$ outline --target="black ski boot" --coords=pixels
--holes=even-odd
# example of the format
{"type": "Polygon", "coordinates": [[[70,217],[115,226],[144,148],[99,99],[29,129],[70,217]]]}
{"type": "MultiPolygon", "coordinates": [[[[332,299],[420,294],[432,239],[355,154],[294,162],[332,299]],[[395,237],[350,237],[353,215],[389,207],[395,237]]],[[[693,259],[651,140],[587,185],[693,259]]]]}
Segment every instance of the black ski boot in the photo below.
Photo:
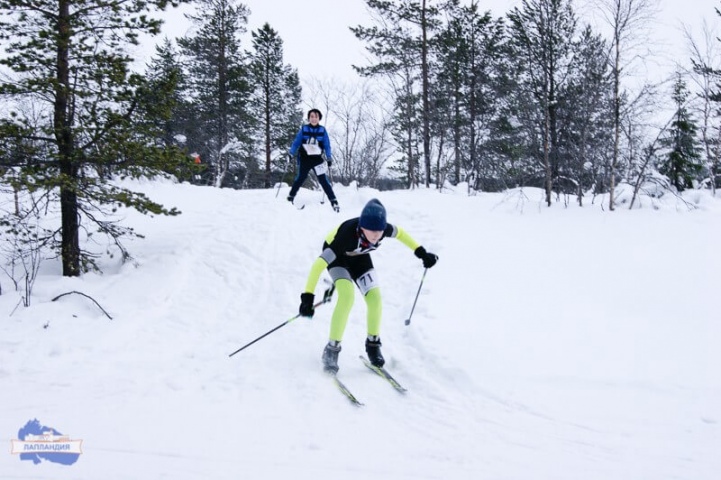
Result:
{"type": "Polygon", "coordinates": [[[368,358],[371,364],[377,367],[383,367],[385,361],[381,353],[380,347],[382,346],[379,336],[369,336],[366,340],[365,347],[368,358]]]}
{"type": "Polygon", "coordinates": [[[338,356],[341,350],[340,342],[337,342],[332,340],[325,346],[322,357],[322,362],[324,367],[324,371],[333,374],[337,373],[339,369],[338,364],[338,356]]]}

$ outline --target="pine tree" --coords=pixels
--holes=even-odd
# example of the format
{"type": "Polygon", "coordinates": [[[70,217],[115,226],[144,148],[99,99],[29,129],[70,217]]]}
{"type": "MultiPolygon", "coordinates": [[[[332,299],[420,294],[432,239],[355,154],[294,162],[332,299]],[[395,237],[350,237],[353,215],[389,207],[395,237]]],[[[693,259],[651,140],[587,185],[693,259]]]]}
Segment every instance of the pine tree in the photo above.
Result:
{"type": "Polygon", "coordinates": [[[686,83],[679,73],[674,85],[673,100],[676,106],[675,119],[671,124],[668,134],[661,143],[670,149],[665,159],[659,166],[659,172],[666,175],[679,192],[689,188],[693,187],[693,181],[697,179],[702,170],[700,151],[696,134],[697,127],[687,108],[687,101],[689,94],[686,83]]]}
{"type": "Polygon", "coordinates": [[[181,126],[185,102],[182,94],[187,84],[178,56],[171,41],[166,38],[161,44],[156,46],[156,54],[149,63],[146,70],[146,77],[148,81],[148,90],[142,106],[147,112],[146,117],[159,130],[163,132],[162,136],[159,140],[165,145],[170,146],[179,144],[178,136],[182,131],[181,126]]]}
{"type": "Polygon", "coordinates": [[[613,104],[612,99],[613,90],[609,68],[606,42],[588,26],[582,31],[574,49],[575,53],[569,72],[569,79],[563,91],[560,113],[560,131],[559,144],[562,153],[559,168],[561,176],[573,186],[566,187],[566,192],[575,187],[579,205],[582,205],[583,192],[594,187],[599,187],[599,173],[612,155],[613,138],[612,133],[613,104]]]}
{"type": "Polygon", "coordinates": [[[562,85],[567,75],[572,56],[572,42],[575,35],[577,21],[569,0],[523,0],[521,8],[515,7],[508,15],[511,25],[510,36],[515,53],[523,69],[523,85],[536,101],[539,115],[537,128],[541,133],[541,161],[545,170],[544,186],[546,193],[546,203],[550,206],[554,178],[558,176],[558,142],[559,128],[558,121],[559,97],[562,85]]]}
{"type": "Polygon", "coordinates": [[[190,149],[198,152],[211,166],[213,174],[213,184],[217,187],[241,185],[248,170],[253,168],[257,161],[254,155],[255,144],[250,137],[256,120],[249,110],[250,85],[247,79],[248,73],[240,38],[245,32],[249,11],[246,6],[234,0],[197,0],[197,13],[186,15],[195,27],[191,35],[178,39],[178,43],[186,68],[185,73],[189,82],[188,92],[192,105],[191,110],[194,132],[188,135],[190,149]],[[231,169],[236,175],[230,175],[231,169]]]}
{"type": "Polygon", "coordinates": [[[0,64],[10,71],[9,79],[0,84],[0,93],[13,100],[3,122],[0,137],[18,154],[16,168],[5,171],[17,187],[35,190],[45,189],[61,209],[60,244],[52,244],[59,250],[64,276],[79,276],[84,269],[96,267],[92,255],[81,249],[80,232],[92,230],[92,224],[102,233],[111,236],[125,256],[129,256],[118,240],[133,231],[106,220],[104,208],[125,205],[145,213],[176,214],[174,209],[168,210],[143,195],[109,183],[109,174],[152,175],[178,161],[178,151],[165,149],[153,142],[160,134],[140,118],[138,103],[148,84],[141,75],[132,73],[129,67],[133,59],[127,52],[128,45],[137,45],[139,34],[158,34],[162,21],[150,18],[148,13],[184,2],[161,0],[130,0],[122,2],[98,0],[0,0],[0,36],[5,54],[0,59],[0,64]],[[22,109],[28,103],[33,112],[22,109]]]}
{"type": "Polygon", "coordinates": [[[267,189],[271,184],[272,156],[274,152],[279,155],[282,162],[286,162],[286,152],[302,120],[302,112],[298,107],[301,100],[301,90],[299,78],[296,70],[283,63],[283,41],[267,23],[252,34],[253,49],[250,54],[250,80],[254,93],[251,101],[253,110],[259,119],[264,146],[263,152],[265,168],[264,185],[267,189]]]}
{"type": "MultiPolygon", "coordinates": [[[[425,170],[425,186],[429,186],[431,174],[430,151],[430,79],[429,66],[431,59],[430,47],[433,34],[440,26],[439,9],[431,4],[431,0],[366,0],[367,6],[383,19],[382,26],[364,27],[360,26],[350,28],[358,39],[367,42],[367,49],[377,60],[375,64],[367,67],[356,67],[357,71],[365,76],[388,75],[398,81],[395,90],[402,101],[404,112],[397,125],[406,128],[413,128],[415,113],[410,111],[408,101],[417,98],[417,103],[413,107],[419,114],[421,122],[421,132],[425,170]]],[[[408,162],[407,167],[409,186],[413,186],[418,184],[413,141],[414,132],[393,132],[404,139],[405,148],[403,152],[408,162]]]]}
{"type": "MultiPolygon", "coordinates": [[[[455,185],[461,180],[461,166],[468,150],[463,145],[469,125],[467,110],[464,106],[468,91],[465,79],[467,75],[468,54],[469,48],[463,36],[463,24],[460,18],[454,17],[437,35],[435,47],[436,60],[431,67],[431,130],[432,138],[443,139],[447,136],[451,153],[450,165],[445,167],[451,183],[455,185]]],[[[443,153],[439,145],[437,172],[440,179],[443,166],[439,164],[443,153]]],[[[441,141],[441,146],[446,142],[441,141]]]]}
{"type": "Polygon", "coordinates": [[[157,139],[159,143],[169,148],[179,148],[185,153],[185,161],[173,172],[180,181],[189,181],[195,183],[200,183],[200,175],[205,169],[205,165],[201,163],[195,152],[188,152],[187,136],[196,134],[196,124],[192,115],[192,106],[186,98],[189,94],[188,80],[176,50],[172,42],[166,38],[161,44],[156,46],[156,55],[151,58],[146,70],[146,77],[148,81],[148,88],[140,106],[146,113],[147,120],[158,130],[162,132],[162,136],[157,139]]]}
{"type": "Polygon", "coordinates": [[[481,158],[488,159],[492,141],[496,136],[493,131],[503,94],[498,83],[501,77],[500,66],[504,30],[502,21],[493,19],[490,12],[480,13],[477,1],[468,6],[457,6],[449,12],[451,17],[447,25],[437,35],[433,44],[434,64],[432,81],[435,101],[433,120],[439,127],[449,129],[453,150],[452,178],[457,182],[462,178],[462,171],[476,177],[480,169],[481,158]]]}

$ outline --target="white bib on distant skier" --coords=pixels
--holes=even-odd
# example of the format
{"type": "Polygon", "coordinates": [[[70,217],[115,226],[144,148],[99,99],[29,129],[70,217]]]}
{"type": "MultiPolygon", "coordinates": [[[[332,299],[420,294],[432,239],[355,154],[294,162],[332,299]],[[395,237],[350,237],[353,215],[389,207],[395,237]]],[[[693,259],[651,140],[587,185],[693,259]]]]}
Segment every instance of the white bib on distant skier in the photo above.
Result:
{"type": "Polygon", "coordinates": [[[316,144],[304,144],[302,145],[308,155],[317,155],[315,156],[321,155],[322,152],[320,147],[316,144]]]}
{"type": "Polygon", "coordinates": [[[314,172],[315,170],[316,175],[323,175],[327,173],[328,172],[328,168],[326,162],[324,162],[314,167],[314,172]]]}

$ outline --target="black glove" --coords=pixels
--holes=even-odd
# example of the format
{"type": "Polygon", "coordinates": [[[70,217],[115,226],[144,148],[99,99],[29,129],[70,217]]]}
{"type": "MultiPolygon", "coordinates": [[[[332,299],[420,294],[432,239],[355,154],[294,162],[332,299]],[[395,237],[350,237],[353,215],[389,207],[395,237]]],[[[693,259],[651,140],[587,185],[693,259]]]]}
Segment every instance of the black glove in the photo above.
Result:
{"type": "Polygon", "coordinates": [[[329,168],[332,165],[333,161],[333,159],[329,157],[328,159],[327,157],[327,164],[329,168]]]}
{"type": "Polygon", "coordinates": [[[423,266],[426,268],[430,268],[434,266],[438,260],[438,256],[432,253],[426,251],[423,246],[419,246],[414,252],[415,256],[423,260],[423,266]]]}
{"type": "Polygon", "coordinates": [[[308,317],[312,318],[314,314],[314,294],[310,293],[301,293],[301,303],[299,308],[299,312],[300,316],[308,317]]]}

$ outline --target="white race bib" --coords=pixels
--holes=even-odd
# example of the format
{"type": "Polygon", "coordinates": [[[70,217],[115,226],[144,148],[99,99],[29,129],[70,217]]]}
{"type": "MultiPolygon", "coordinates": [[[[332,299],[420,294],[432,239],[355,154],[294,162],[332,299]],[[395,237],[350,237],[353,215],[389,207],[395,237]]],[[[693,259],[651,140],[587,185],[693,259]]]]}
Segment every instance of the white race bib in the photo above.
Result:
{"type": "Polygon", "coordinates": [[[317,155],[315,156],[321,155],[322,152],[320,146],[316,144],[304,144],[302,145],[308,155],[317,155]]]}
{"type": "Polygon", "coordinates": [[[371,269],[356,280],[356,283],[361,292],[365,295],[367,294],[369,290],[377,286],[378,286],[374,269],[371,269]]]}
{"type": "Polygon", "coordinates": [[[325,174],[328,172],[328,168],[326,162],[322,162],[321,164],[314,167],[315,174],[319,176],[325,174]]]}

